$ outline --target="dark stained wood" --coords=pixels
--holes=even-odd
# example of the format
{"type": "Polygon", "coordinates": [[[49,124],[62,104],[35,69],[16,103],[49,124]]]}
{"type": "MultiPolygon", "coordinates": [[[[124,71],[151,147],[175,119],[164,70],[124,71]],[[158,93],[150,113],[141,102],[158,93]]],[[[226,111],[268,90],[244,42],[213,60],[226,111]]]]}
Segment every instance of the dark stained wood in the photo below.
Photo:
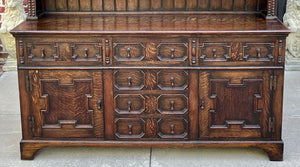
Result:
{"type": "Polygon", "coordinates": [[[139,0],[139,10],[143,11],[148,10],[150,10],[151,6],[150,7],[151,1],[152,0],[139,0]]]}
{"type": "Polygon", "coordinates": [[[61,0],[29,0],[29,19],[11,31],[16,38],[22,128],[21,159],[33,159],[36,152],[45,147],[85,146],[90,147],[182,147],[186,148],[203,147],[255,147],[264,150],[272,161],[283,161],[283,143],[281,138],[285,49],[285,39],[290,31],[276,18],[276,0],[270,0],[61,0]],[[44,12],[35,22],[37,10],[44,12]]]}
{"type": "Polygon", "coordinates": [[[77,0],[68,0],[68,10],[71,11],[78,11],[79,9],[79,5],[82,5],[78,3],[80,2],[77,0]]]}
{"type": "Polygon", "coordinates": [[[55,4],[56,8],[56,10],[61,11],[67,11],[68,10],[67,5],[67,1],[69,0],[56,0],[55,4]]]}
{"type": "Polygon", "coordinates": [[[151,148],[149,147],[168,148],[172,147],[174,148],[178,147],[185,148],[213,148],[217,147],[224,148],[234,148],[238,147],[253,148],[259,148],[265,151],[269,155],[270,160],[275,161],[283,161],[283,141],[227,141],[229,142],[223,141],[184,141],[178,142],[167,141],[163,142],[159,141],[145,141],[141,142],[137,141],[67,141],[57,140],[51,141],[39,140],[33,141],[35,140],[22,140],[21,143],[21,159],[26,160],[32,160],[37,152],[41,149],[47,147],[138,147],[138,148],[142,147],[146,147],[151,148]]]}
{"type": "Polygon", "coordinates": [[[98,16],[92,15],[74,15],[70,16],[64,15],[50,15],[45,17],[38,22],[24,22],[12,31],[14,33],[39,33],[41,30],[43,33],[60,34],[71,33],[75,34],[89,32],[96,34],[112,34],[116,33],[129,34],[145,33],[146,32],[152,34],[164,33],[174,34],[172,33],[191,34],[195,34],[193,33],[202,34],[238,34],[245,33],[243,34],[256,33],[272,33],[270,34],[286,33],[290,32],[280,21],[276,20],[269,21],[264,19],[264,17],[258,14],[221,14],[219,15],[199,14],[181,15],[180,20],[174,20],[178,14],[165,15],[161,14],[152,15],[120,14],[118,15],[102,15],[98,16]],[[150,24],[144,24],[144,20],[150,20],[150,24]],[[175,23],[181,25],[175,27],[175,23]],[[130,23],[127,19],[131,19],[130,23]],[[225,24],[223,20],[227,20],[225,24]]]}
{"type": "Polygon", "coordinates": [[[112,78],[113,74],[113,71],[109,70],[111,71],[104,71],[103,79],[104,77],[104,98],[105,100],[103,104],[105,104],[104,109],[105,127],[105,131],[104,129],[105,135],[105,139],[111,140],[114,139],[114,132],[113,128],[114,122],[113,111],[114,113],[113,100],[113,82],[112,78]]]}
{"type": "Polygon", "coordinates": [[[101,0],[92,0],[92,10],[95,11],[103,11],[103,1],[101,0]]]}
{"type": "Polygon", "coordinates": [[[116,2],[116,10],[119,11],[126,11],[127,7],[126,2],[126,0],[119,0],[117,4],[116,2]]]}

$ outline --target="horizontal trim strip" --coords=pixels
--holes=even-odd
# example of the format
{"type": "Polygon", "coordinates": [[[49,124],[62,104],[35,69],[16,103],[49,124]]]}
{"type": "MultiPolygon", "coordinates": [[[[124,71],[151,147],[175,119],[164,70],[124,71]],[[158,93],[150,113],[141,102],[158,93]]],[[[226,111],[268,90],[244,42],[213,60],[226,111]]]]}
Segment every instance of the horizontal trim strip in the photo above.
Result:
{"type": "Polygon", "coordinates": [[[67,66],[62,67],[18,67],[18,69],[23,70],[38,70],[38,69],[42,70],[46,70],[50,69],[55,70],[104,70],[131,69],[135,70],[136,69],[141,69],[152,70],[156,69],[169,70],[245,70],[243,69],[252,70],[282,70],[285,68],[282,66],[250,66],[230,67],[183,67],[169,67],[149,66],[140,66],[130,67],[126,66],[122,67],[109,66],[93,67],[84,66],[80,67],[69,66],[67,66]]]}

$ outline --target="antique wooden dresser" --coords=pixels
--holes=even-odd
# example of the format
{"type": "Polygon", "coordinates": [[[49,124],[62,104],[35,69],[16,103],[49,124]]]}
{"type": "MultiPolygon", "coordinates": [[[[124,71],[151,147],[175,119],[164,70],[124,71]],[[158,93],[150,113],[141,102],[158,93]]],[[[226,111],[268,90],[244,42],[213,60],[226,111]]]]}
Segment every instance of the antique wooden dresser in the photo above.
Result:
{"type": "Polygon", "coordinates": [[[80,146],[97,147],[253,147],[262,149],[268,153],[270,160],[283,160],[283,142],[281,138],[285,51],[285,40],[289,31],[276,17],[276,0],[28,0],[29,12],[27,20],[10,32],[16,37],[23,140],[21,142],[21,159],[33,159],[36,152],[45,147],[76,147],[80,146]]]}

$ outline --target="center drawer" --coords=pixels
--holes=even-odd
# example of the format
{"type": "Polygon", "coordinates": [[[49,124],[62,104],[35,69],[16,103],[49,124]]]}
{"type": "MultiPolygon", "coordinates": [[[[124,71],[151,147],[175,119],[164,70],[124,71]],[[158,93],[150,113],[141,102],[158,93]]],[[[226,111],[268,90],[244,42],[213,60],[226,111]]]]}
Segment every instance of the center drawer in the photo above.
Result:
{"type": "Polygon", "coordinates": [[[189,44],[187,39],[177,39],[171,38],[169,39],[149,37],[150,38],[118,38],[117,40],[113,40],[113,64],[116,65],[165,65],[177,65],[184,66],[188,65],[189,44]]]}
{"type": "Polygon", "coordinates": [[[114,80],[114,86],[116,90],[182,90],[182,91],[187,89],[188,85],[188,72],[185,70],[116,70],[115,69],[113,78],[114,80]]]}

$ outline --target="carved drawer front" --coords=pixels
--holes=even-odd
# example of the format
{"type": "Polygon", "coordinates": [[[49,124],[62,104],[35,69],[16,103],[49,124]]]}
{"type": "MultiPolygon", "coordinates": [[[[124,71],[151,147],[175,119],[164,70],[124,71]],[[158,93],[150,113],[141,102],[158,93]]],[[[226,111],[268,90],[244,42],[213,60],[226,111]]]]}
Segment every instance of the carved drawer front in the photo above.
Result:
{"type": "Polygon", "coordinates": [[[173,119],[159,119],[158,122],[158,136],[161,138],[168,138],[173,139],[171,138],[178,139],[186,139],[188,136],[188,122],[186,119],[182,118],[177,118],[173,119]]]}
{"type": "Polygon", "coordinates": [[[121,94],[123,95],[117,95],[114,99],[115,111],[119,114],[141,114],[145,109],[145,98],[141,95],[127,95],[121,94]]]}
{"type": "Polygon", "coordinates": [[[145,134],[145,122],[143,119],[139,118],[119,118],[115,119],[115,128],[114,126],[115,131],[115,135],[116,137],[122,139],[131,138],[137,138],[135,139],[142,138],[145,134]]]}
{"type": "Polygon", "coordinates": [[[175,70],[171,71],[167,70],[165,71],[159,71],[157,74],[158,87],[162,90],[184,90],[187,88],[188,82],[188,74],[186,71],[180,70],[175,70]]]}
{"type": "Polygon", "coordinates": [[[114,58],[118,61],[140,61],[144,59],[145,55],[145,47],[143,43],[115,43],[113,44],[114,50],[114,58]]]}
{"type": "Polygon", "coordinates": [[[273,62],[275,57],[275,43],[244,43],[243,46],[243,60],[249,62],[253,61],[262,62],[273,62]]]}
{"type": "Polygon", "coordinates": [[[139,90],[143,89],[145,80],[145,74],[143,71],[139,70],[122,70],[118,71],[115,71],[114,76],[114,85],[116,89],[121,90],[139,90]]]}
{"type": "Polygon", "coordinates": [[[183,114],[187,113],[188,109],[188,99],[185,95],[181,94],[180,95],[176,94],[171,94],[173,95],[161,95],[158,97],[158,101],[157,103],[158,105],[157,110],[162,114],[183,114]]]}
{"type": "Polygon", "coordinates": [[[101,42],[99,43],[74,43],[70,44],[71,54],[70,58],[73,61],[85,62],[96,61],[102,62],[103,60],[103,51],[102,44],[101,42]]]}
{"type": "Polygon", "coordinates": [[[186,43],[161,43],[157,45],[158,49],[158,56],[159,60],[164,61],[186,61],[188,57],[188,44],[186,43]]]}
{"type": "Polygon", "coordinates": [[[47,62],[56,61],[60,59],[59,50],[59,44],[57,43],[27,43],[27,49],[28,61],[35,62],[41,62],[45,61],[47,62]]]}
{"type": "Polygon", "coordinates": [[[200,62],[212,62],[219,61],[223,62],[230,61],[231,59],[230,54],[231,56],[231,48],[230,43],[225,43],[227,42],[221,43],[206,42],[204,43],[200,43],[200,62]]]}

